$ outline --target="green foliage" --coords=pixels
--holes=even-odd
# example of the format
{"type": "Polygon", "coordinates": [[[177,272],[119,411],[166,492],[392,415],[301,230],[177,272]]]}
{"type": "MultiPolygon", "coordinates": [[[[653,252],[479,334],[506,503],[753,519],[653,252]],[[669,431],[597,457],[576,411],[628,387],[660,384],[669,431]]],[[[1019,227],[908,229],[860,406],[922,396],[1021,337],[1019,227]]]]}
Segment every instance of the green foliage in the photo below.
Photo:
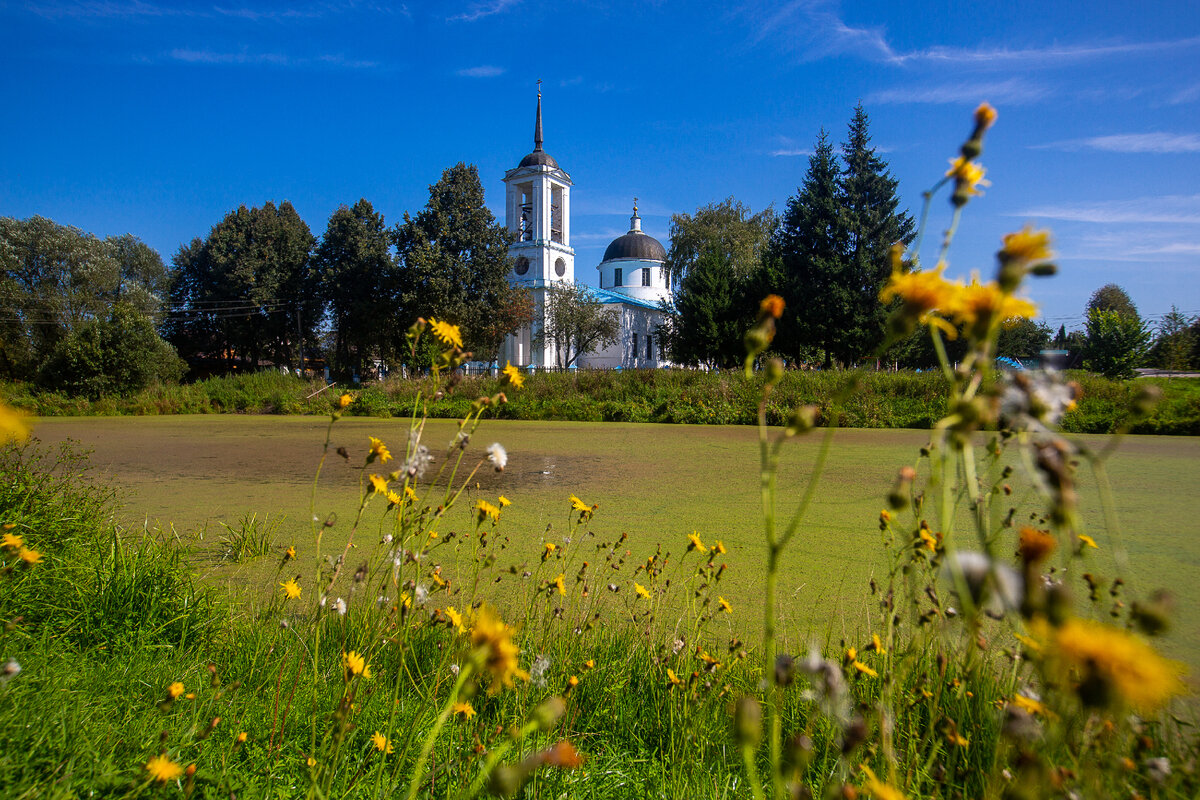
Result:
{"type": "Polygon", "coordinates": [[[1127,293],[1119,286],[1115,284],[1106,284],[1091,295],[1086,307],[1086,313],[1089,317],[1092,311],[1113,311],[1123,316],[1138,318],[1139,315],[1135,305],[1127,293]]]}
{"type": "Polygon", "coordinates": [[[401,265],[398,278],[398,300],[405,316],[402,323],[405,330],[418,316],[443,320],[460,326],[467,337],[466,349],[476,351],[482,360],[492,360],[506,335],[518,326],[501,330],[490,324],[497,310],[510,307],[518,290],[509,285],[511,236],[486,207],[476,166],[460,163],[444,171],[440,180],[431,186],[428,204],[415,218],[407,215],[390,233],[401,265]]]}
{"type": "Polygon", "coordinates": [[[996,343],[996,355],[1020,360],[1037,358],[1041,351],[1048,348],[1051,340],[1051,329],[1044,323],[1025,318],[1018,319],[1002,323],[996,343]]]}
{"type": "Polygon", "coordinates": [[[264,514],[260,520],[257,512],[248,512],[233,526],[220,522],[225,531],[219,540],[221,549],[220,560],[236,563],[250,560],[270,553],[282,523],[281,518],[272,519],[269,514],[264,514]]]}
{"type": "Polygon", "coordinates": [[[1192,369],[1200,366],[1200,361],[1193,358],[1198,344],[1195,328],[1200,327],[1200,318],[1190,320],[1173,305],[1171,310],[1163,319],[1158,328],[1157,334],[1149,354],[1150,363],[1160,369],[1176,371],[1192,369]]]}
{"type": "Polygon", "coordinates": [[[1126,378],[1134,376],[1136,367],[1142,366],[1148,352],[1151,335],[1148,329],[1136,314],[1132,315],[1123,314],[1116,310],[1095,308],[1089,312],[1086,326],[1087,338],[1084,359],[1085,368],[1111,378],[1126,378]]]}
{"type": "Polygon", "coordinates": [[[709,253],[715,253],[739,279],[746,280],[758,271],[769,240],[776,226],[776,216],[770,207],[754,214],[749,207],[731,196],[723,201],[698,208],[694,214],[672,214],[669,231],[671,246],[665,266],[676,285],[709,253]]]}
{"type": "Polygon", "coordinates": [[[124,395],[140,391],[154,383],[175,383],[182,377],[185,367],[171,346],[158,335],[149,319],[122,302],[113,307],[107,320],[84,322],[58,342],[39,368],[38,383],[49,389],[60,389],[71,395],[82,395],[94,399],[108,395],[124,395]]]}
{"type": "Polygon", "coordinates": [[[747,310],[754,307],[748,296],[749,279],[740,276],[727,254],[714,248],[703,250],[681,280],[669,307],[665,325],[657,333],[670,360],[680,364],[732,369],[740,363],[744,355],[741,338],[752,318],[747,310]]]}
{"type": "Polygon", "coordinates": [[[543,324],[535,339],[539,347],[548,340],[553,346],[557,366],[562,370],[571,367],[581,355],[602,349],[617,342],[620,329],[620,315],[616,309],[606,309],[585,285],[572,282],[555,281],[546,290],[543,324]]]}

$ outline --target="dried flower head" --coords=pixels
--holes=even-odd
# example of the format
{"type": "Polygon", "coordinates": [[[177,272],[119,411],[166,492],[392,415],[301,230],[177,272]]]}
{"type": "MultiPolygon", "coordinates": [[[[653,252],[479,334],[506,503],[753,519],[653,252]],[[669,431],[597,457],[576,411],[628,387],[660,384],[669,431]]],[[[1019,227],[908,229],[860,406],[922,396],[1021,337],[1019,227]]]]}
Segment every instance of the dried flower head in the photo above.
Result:
{"type": "Polygon", "coordinates": [[[507,453],[505,448],[499,443],[494,443],[487,448],[487,458],[497,473],[503,471],[507,463],[507,453]]]}

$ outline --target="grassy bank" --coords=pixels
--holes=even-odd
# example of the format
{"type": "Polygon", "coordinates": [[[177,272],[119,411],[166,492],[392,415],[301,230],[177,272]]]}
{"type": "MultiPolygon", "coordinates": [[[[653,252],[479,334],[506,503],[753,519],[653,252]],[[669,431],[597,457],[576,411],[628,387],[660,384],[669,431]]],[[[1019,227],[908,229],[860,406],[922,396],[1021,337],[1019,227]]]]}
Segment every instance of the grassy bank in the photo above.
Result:
{"type": "MultiPolygon", "coordinates": [[[[758,390],[738,373],[710,373],[685,370],[648,370],[644,371],[592,371],[532,375],[496,414],[501,419],[529,420],[604,421],[754,425],[758,390]]],[[[274,372],[210,379],[182,386],[157,386],[130,397],[113,397],[92,401],[51,393],[38,393],[23,384],[0,384],[0,400],[39,416],[138,415],[232,413],[324,415],[329,410],[330,392],[322,392],[323,385],[274,372]]],[[[822,420],[835,420],[843,427],[928,429],[945,414],[946,383],[937,373],[829,372],[788,372],[775,391],[766,411],[769,424],[782,424],[797,405],[818,405],[822,420]]],[[[1075,433],[1110,433],[1123,425],[1129,408],[1145,385],[1155,385],[1163,395],[1154,413],[1136,423],[1131,432],[1168,435],[1200,435],[1200,379],[1151,379],[1116,381],[1085,373],[1073,374],[1082,391],[1077,408],[1065,416],[1062,429],[1075,433]]],[[[378,417],[410,416],[418,391],[428,398],[434,391],[430,380],[392,380],[358,387],[348,414],[378,417]]],[[[476,397],[495,392],[498,381],[489,377],[465,377],[445,396],[427,400],[427,414],[434,418],[463,418],[476,397]]]]}

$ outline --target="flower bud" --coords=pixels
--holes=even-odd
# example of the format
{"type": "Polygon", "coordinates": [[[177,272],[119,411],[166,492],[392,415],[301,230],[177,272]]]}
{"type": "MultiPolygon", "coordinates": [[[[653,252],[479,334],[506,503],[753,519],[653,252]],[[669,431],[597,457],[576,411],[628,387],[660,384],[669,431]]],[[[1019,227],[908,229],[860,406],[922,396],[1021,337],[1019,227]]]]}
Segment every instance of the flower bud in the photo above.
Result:
{"type": "Polygon", "coordinates": [[[539,729],[544,732],[552,729],[565,711],[566,707],[561,697],[554,696],[549,698],[535,709],[532,716],[533,720],[537,722],[539,729]]]}

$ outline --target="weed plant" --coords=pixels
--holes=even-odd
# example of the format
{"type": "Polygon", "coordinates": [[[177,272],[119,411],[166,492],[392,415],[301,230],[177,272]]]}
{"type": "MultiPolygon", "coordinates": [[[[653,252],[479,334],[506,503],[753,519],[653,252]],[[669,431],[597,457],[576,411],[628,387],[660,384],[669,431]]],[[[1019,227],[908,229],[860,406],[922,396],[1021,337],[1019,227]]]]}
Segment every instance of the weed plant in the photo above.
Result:
{"type": "MultiPolygon", "coordinates": [[[[567,497],[535,551],[519,551],[506,534],[505,508],[522,500],[479,491],[480,470],[504,471],[508,454],[498,442],[479,460],[465,455],[485,416],[515,406],[526,378],[513,368],[482,382],[461,382],[454,370],[469,357],[454,325],[420,320],[408,334],[414,354],[422,337],[435,337],[441,354],[407,408],[407,440],[333,449],[329,432],[314,482],[309,539],[263,546],[279,565],[269,601],[231,608],[196,587],[169,538],[124,535],[109,524],[111,495],[82,481],[79,459],[16,443],[4,449],[0,591],[0,781],[8,796],[412,798],[527,797],[949,798],[1192,797],[1198,790],[1195,731],[1164,713],[1184,690],[1179,667],[1159,657],[1145,640],[1169,624],[1170,595],[1126,583],[1126,558],[1109,496],[1104,530],[1083,530],[1074,491],[1076,466],[1087,463],[1104,483],[1107,448],[1091,451],[1061,436],[1055,424],[1073,403],[1077,389],[1059,375],[993,377],[990,350],[1003,319],[1032,312],[1016,293],[1028,275],[1050,272],[1047,235],[1029,229],[1006,238],[996,282],[956,285],[897,250],[887,298],[895,335],[928,328],[940,353],[944,320],[966,324],[969,358],[942,366],[943,402],[931,420],[930,442],[881,494],[880,535],[892,569],[864,590],[879,613],[869,629],[784,653],[775,596],[780,554],[800,537],[818,536],[804,522],[834,442],[830,424],[806,488],[777,486],[778,466],[791,439],[833,421],[871,376],[828,377],[828,407],[782,399],[783,365],[764,357],[783,301],[769,296],[747,338],[747,376],[679,377],[679,383],[724,380],[731,405],[747,400],[760,432],[765,564],[762,635],[743,630],[721,587],[753,576],[730,574],[726,545],[696,531],[635,559],[630,535],[605,531],[602,498],[567,497]],[[324,513],[315,487],[330,458],[358,466],[358,502],[348,519],[324,513]],[[432,441],[424,420],[443,401],[462,409],[451,441],[432,441]],[[1016,520],[1008,498],[1026,492],[1042,498],[1040,513],[1016,520]],[[1099,579],[1093,550],[1110,556],[1114,579],[1099,579]],[[973,522],[955,528],[962,506],[973,522]]],[[[983,174],[976,161],[993,114],[986,105],[951,172],[955,213],[938,262],[983,174]]],[[[373,408],[375,390],[323,396],[331,433],[346,412],[373,408]]],[[[1138,396],[1124,428],[1146,418],[1150,398],[1138,396]]]]}

